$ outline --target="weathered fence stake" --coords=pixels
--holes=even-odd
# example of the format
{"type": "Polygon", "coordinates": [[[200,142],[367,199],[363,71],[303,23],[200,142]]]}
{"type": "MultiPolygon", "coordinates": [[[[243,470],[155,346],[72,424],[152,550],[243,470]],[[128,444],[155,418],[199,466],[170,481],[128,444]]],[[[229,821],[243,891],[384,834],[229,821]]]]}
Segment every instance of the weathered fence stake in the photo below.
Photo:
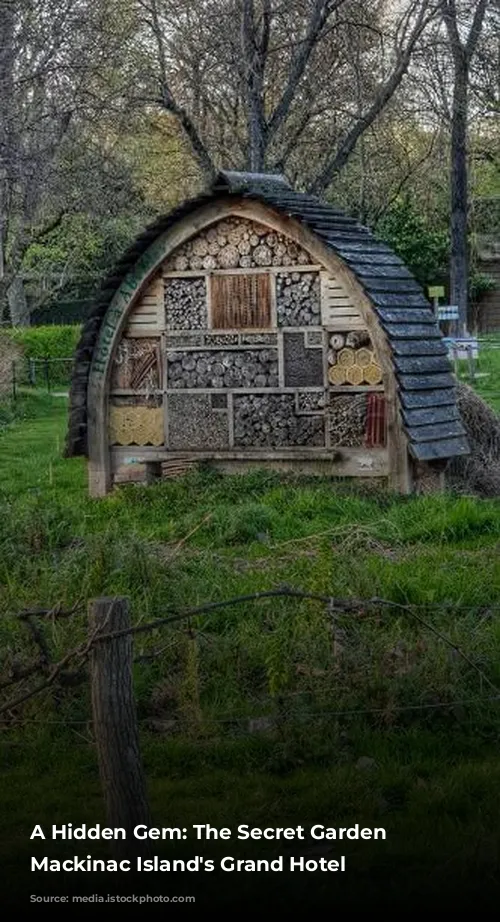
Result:
{"type": "MultiPolygon", "coordinates": [[[[139,745],[138,727],[132,680],[133,642],[131,634],[95,643],[91,653],[91,690],[95,740],[97,749],[101,782],[109,827],[125,827],[127,840],[111,839],[116,857],[129,857],[148,852],[147,840],[140,841],[133,836],[133,828],[140,824],[150,825],[150,817],[139,745]]],[[[131,625],[128,602],[126,598],[98,598],[89,604],[89,625],[91,638],[96,631],[107,634],[128,629],[131,625]]]]}

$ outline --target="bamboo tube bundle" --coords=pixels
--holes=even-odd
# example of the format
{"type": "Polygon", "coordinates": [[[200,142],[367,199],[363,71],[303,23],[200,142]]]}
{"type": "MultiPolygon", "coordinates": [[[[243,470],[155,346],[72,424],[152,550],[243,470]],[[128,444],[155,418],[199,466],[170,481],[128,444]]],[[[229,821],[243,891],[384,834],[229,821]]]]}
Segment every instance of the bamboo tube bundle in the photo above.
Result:
{"type": "Polygon", "coordinates": [[[362,368],[364,368],[374,361],[373,353],[370,349],[363,347],[356,350],[356,364],[362,368]]]}
{"type": "Polygon", "coordinates": [[[328,378],[330,383],[335,386],[340,386],[345,385],[347,381],[346,374],[346,367],[339,364],[330,367],[328,373],[328,378]]]}
{"type": "Polygon", "coordinates": [[[382,373],[382,368],[375,362],[371,362],[368,366],[364,368],[364,379],[369,385],[375,386],[382,383],[383,378],[382,373]]]}
{"type": "Polygon", "coordinates": [[[338,352],[337,361],[338,364],[344,367],[348,367],[355,364],[355,350],[349,347],[345,347],[338,352]]]}
{"type": "Polygon", "coordinates": [[[363,370],[358,364],[354,364],[347,367],[346,370],[346,379],[347,383],[354,386],[358,386],[362,384],[364,376],[363,374],[363,370]]]}

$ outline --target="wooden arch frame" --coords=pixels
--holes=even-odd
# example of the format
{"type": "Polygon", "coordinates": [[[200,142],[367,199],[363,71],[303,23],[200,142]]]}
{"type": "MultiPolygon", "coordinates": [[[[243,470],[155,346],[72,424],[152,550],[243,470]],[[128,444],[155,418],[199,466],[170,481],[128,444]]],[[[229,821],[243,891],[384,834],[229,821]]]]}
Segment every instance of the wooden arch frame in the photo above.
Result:
{"type": "Polygon", "coordinates": [[[294,218],[286,216],[270,207],[252,199],[232,197],[207,204],[177,222],[153,242],[122,281],[107,310],[100,328],[90,368],[87,397],[88,417],[88,466],[90,495],[105,496],[112,487],[112,475],[110,449],[108,437],[108,400],[110,373],[113,357],[130,313],[157,271],[174,250],[202,231],[224,218],[234,216],[256,221],[287,237],[309,252],[319,264],[338,277],[359,309],[377,351],[382,369],[387,405],[388,480],[390,488],[401,493],[409,493],[411,489],[411,470],[407,440],[401,424],[399,400],[390,348],[385,334],[381,327],[369,298],[352,270],[310,230],[294,218]]]}

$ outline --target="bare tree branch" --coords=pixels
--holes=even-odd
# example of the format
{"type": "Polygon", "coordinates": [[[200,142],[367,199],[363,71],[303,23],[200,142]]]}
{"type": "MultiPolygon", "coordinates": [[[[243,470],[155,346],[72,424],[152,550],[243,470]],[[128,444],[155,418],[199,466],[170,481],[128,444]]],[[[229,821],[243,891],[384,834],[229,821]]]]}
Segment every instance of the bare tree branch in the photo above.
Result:
{"type": "Polygon", "coordinates": [[[425,28],[436,14],[437,5],[424,2],[422,4],[405,46],[399,49],[397,61],[390,75],[377,92],[373,101],[367,110],[358,119],[347,133],[331,158],[327,159],[326,163],[310,186],[311,191],[318,194],[328,188],[334,177],[345,165],[355,148],[360,137],[374,122],[392,97],[407,72],[413,51],[425,28]]]}
{"type": "Polygon", "coordinates": [[[167,75],[167,61],[162,29],[158,11],[157,0],[149,0],[150,4],[151,22],[153,32],[157,45],[160,74],[160,85],[161,95],[157,101],[164,109],[176,117],[190,142],[191,146],[206,179],[210,181],[216,171],[211,157],[193,121],[185,108],[178,103],[170,87],[167,75]]]}
{"type": "Polygon", "coordinates": [[[299,43],[293,56],[286,86],[276,107],[268,122],[267,129],[268,139],[272,138],[287,118],[299,84],[304,74],[313,51],[325,25],[330,17],[347,0],[316,0],[304,37],[299,43]]]}

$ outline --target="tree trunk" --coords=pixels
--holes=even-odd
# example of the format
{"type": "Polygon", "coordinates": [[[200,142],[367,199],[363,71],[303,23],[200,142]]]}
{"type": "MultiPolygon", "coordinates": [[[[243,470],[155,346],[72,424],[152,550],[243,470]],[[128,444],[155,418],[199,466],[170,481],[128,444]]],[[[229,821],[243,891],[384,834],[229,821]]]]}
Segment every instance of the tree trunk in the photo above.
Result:
{"type": "MultiPolygon", "coordinates": [[[[132,680],[132,636],[128,634],[115,639],[98,642],[92,647],[91,664],[91,690],[95,740],[97,749],[100,775],[109,826],[125,828],[126,840],[112,840],[117,858],[131,857],[149,852],[148,846],[133,837],[133,828],[139,824],[150,825],[150,821],[145,782],[140,754],[137,720],[132,680]]],[[[130,619],[127,600],[122,598],[101,598],[89,603],[89,627],[91,635],[96,631],[105,634],[130,629],[130,619]]]]}
{"type": "Polygon", "coordinates": [[[467,310],[468,304],[468,188],[467,143],[468,75],[468,64],[463,54],[455,63],[455,74],[453,98],[451,142],[451,189],[451,211],[450,230],[451,242],[450,277],[450,302],[458,306],[459,316],[459,333],[466,333],[468,322],[467,310]]]}
{"type": "Polygon", "coordinates": [[[266,122],[264,110],[263,85],[264,53],[259,44],[255,22],[254,0],[244,0],[242,23],[242,53],[244,64],[244,74],[248,139],[248,145],[247,168],[253,172],[263,172],[265,163],[267,147],[266,128],[266,122]]]}
{"type": "Polygon", "coordinates": [[[14,83],[13,78],[15,58],[14,45],[15,7],[13,3],[6,3],[0,0],[0,320],[7,311],[7,287],[6,280],[8,211],[10,176],[13,168],[12,132],[13,128],[12,107],[14,95],[14,83]]]}
{"type": "Polygon", "coordinates": [[[21,276],[17,275],[8,288],[7,293],[7,299],[9,308],[10,320],[13,326],[30,326],[30,314],[29,307],[23,280],[21,276]]]}

